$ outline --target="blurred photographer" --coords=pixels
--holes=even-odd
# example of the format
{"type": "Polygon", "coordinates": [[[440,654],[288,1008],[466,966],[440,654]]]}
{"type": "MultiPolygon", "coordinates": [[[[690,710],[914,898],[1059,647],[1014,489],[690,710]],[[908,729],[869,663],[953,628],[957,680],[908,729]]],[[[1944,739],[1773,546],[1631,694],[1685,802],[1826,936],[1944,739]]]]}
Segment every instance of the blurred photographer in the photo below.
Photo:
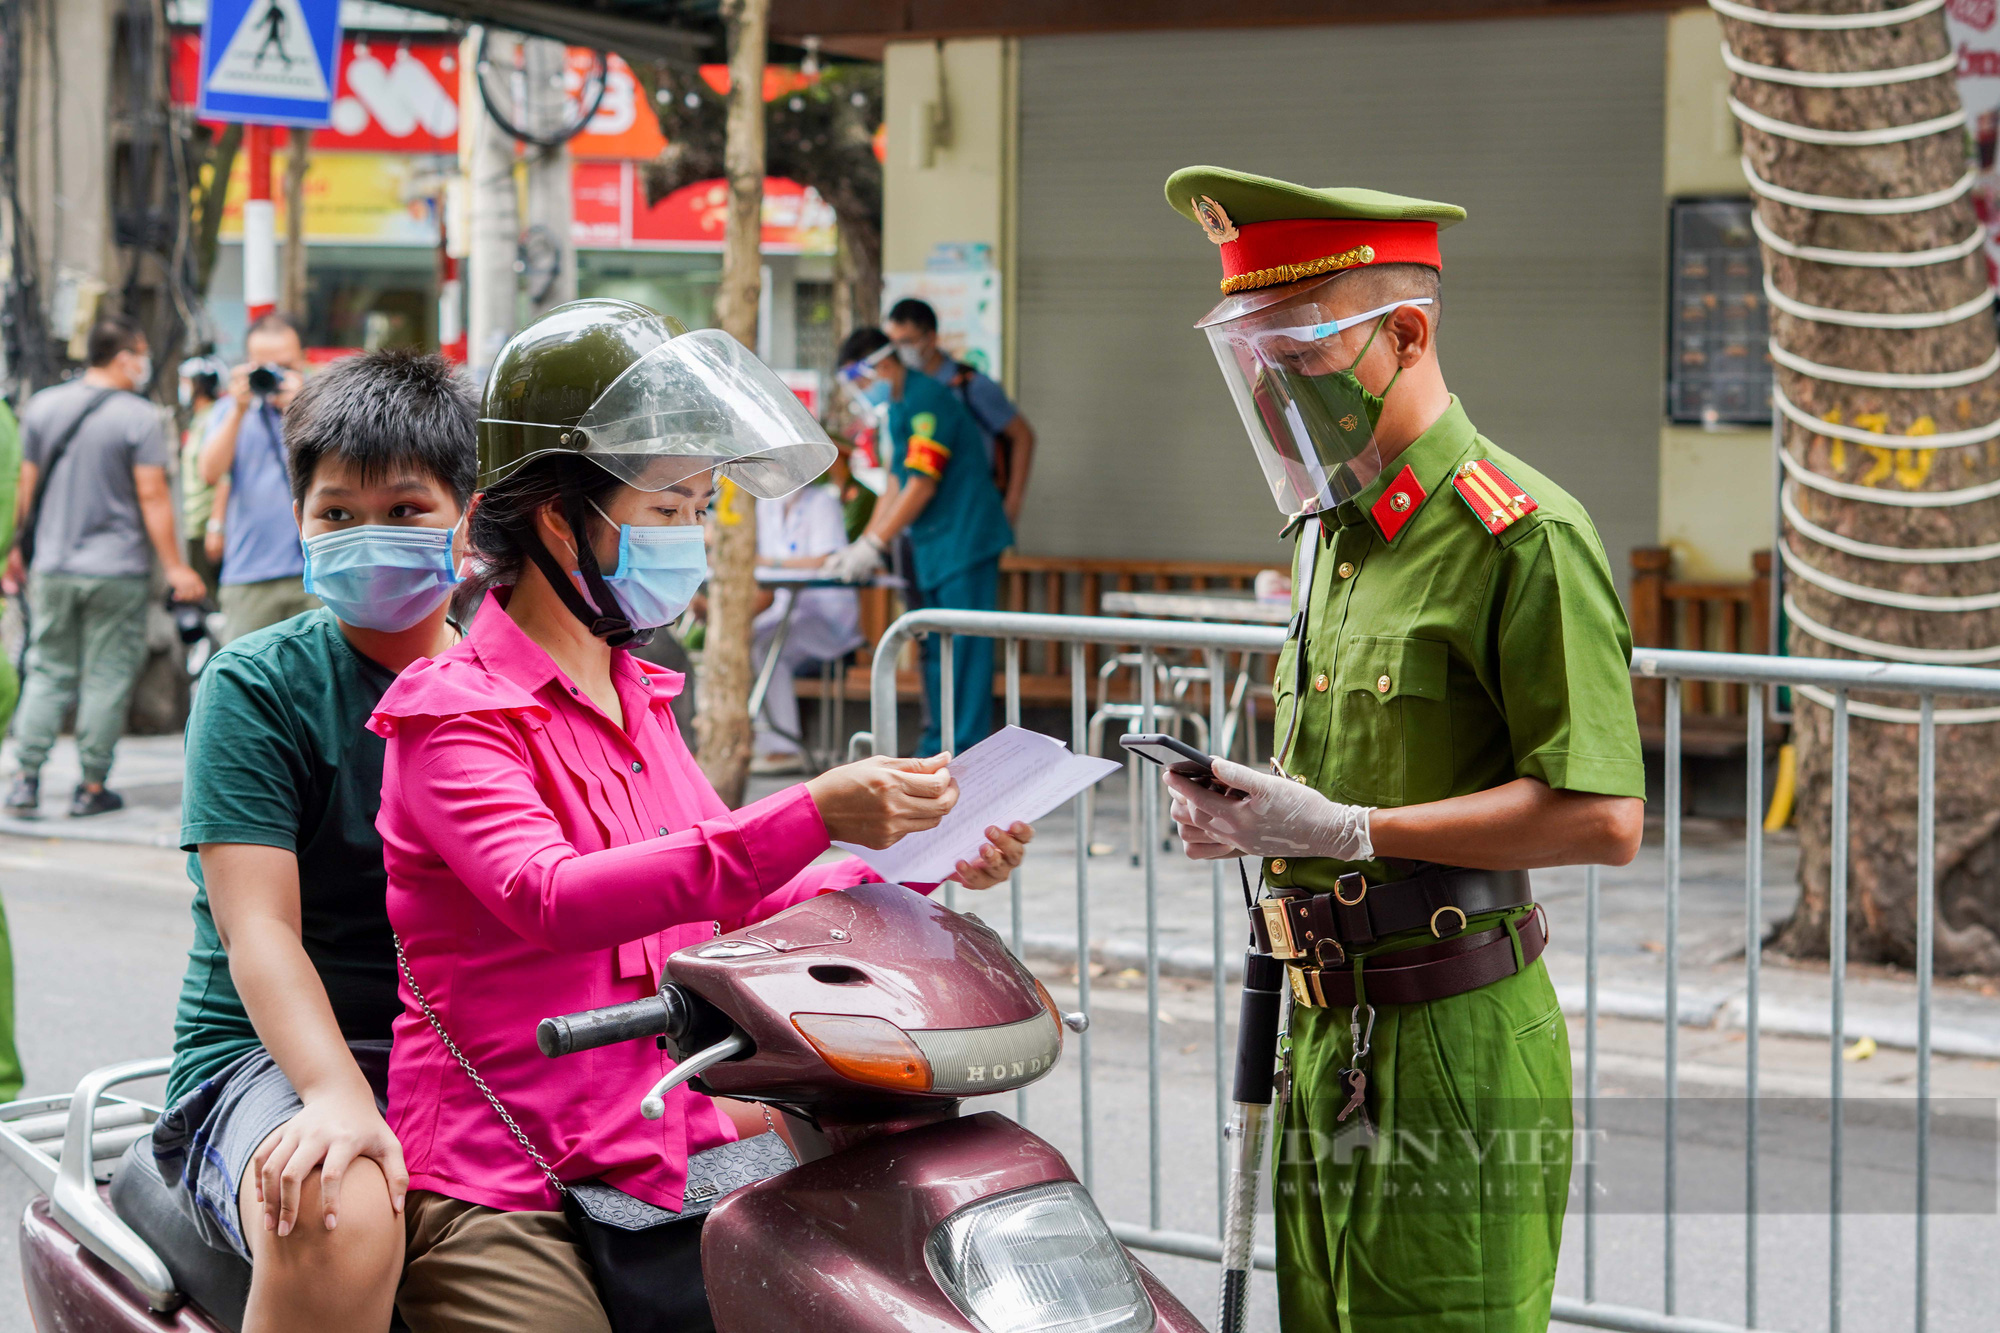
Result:
{"type": "Polygon", "coordinates": [[[222,531],[220,607],[225,619],[224,642],[320,606],[303,586],[303,563],[283,442],[283,414],[304,383],[307,361],[298,328],[275,312],[252,324],[245,341],[246,362],[230,370],[226,394],[213,414],[199,457],[199,481],[212,486],[227,481],[226,503],[207,522],[211,534],[219,517],[222,531]]]}
{"type": "Polygon", "coordinates": [[[227,485],[215,486],[201,480],[200,455],[211,421],[218,407],[230,369],[207,351],[184,360],[178,368],[179,403],[185,416],[179,449],[182,508],[182,533],[189,563],[212,587],[219,567],[222,528],[217,500],[226,505],[227,485]]]}

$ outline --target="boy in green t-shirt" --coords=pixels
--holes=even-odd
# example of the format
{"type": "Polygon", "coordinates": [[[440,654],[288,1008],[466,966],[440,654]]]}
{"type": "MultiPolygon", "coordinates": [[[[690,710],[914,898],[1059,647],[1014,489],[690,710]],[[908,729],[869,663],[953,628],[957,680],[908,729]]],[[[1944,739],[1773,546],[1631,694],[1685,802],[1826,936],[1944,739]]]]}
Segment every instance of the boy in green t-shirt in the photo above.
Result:
{"type": "Polygon", "coordinates": [[[177,1014],[168,1108],[152,1136],[153,1157],[176,1202],[209,1244],[253,1261],[243,1333],[318,1327],[379,1333],[389,1327],[403,1259],[402,1203],[408,1180],[399,1145],[382,1117],[392,1020],[401,1012],[380,839],[376,831],[384,743],[363,725],[399,670],[456,642],[445,614],[457,564],[455,538],[475,481],[477,400],[442,358],[386,351],[342,360],[309,382],[286,412],[285,433],[308,586],[325,605],[231,642],[205,669],[187,731],[182,840],[195,884],[195,937],[177,1014]]]}

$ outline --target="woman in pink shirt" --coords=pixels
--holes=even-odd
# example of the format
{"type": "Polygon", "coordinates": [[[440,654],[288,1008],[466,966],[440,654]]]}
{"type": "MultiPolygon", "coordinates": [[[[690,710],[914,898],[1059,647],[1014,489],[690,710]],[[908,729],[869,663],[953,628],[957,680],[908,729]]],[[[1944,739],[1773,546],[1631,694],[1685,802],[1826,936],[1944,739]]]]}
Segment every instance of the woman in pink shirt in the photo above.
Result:
{"type": "MultiPolygon", "coordinates": [[[[630,657],[619,645],[678,616],[707,572],[702,529],[719,470],[765,492],[817,474],[824,437],[770,372],[722,334],[675,334],[656,315],[622,302],[587,301],[560,308],[517,337],[495,364],[479,429],[484,490],[470,519],[470,543],[489,590],[459,646],[407,669],[384,696],[370,724],[387,738],[381,817],[390,912],[408,967],[389,1071],[389,1117],[409,1165],[408,1264],[397,1304],[414,1333],[450,1330],[610,1330],[555,1190],[435,1030],[409,983],[561,1182],[601,1180],[660,1208],[680,1210],[688,1156],[736,1137],[730,1120],[705,1096],[677,1088],[657,1122],[640,1117],[639,1099],[673,1064],[653,1042],[627,1042],[549,1062],[533,1036],[541,1017],[634,1000],[656,991],[663,961],[678,948],[874,875],[853,857],[816,865],[832,838],[878,847],[938,822],[957,797],[943,760],[865,759],[731,812],[716,795],[683,742],[669,706],[683,678],[630,657]]],[[[975,889],[1004,881],[1032,830],[988,830],[989,844],[953,877],[975,889]]]]}

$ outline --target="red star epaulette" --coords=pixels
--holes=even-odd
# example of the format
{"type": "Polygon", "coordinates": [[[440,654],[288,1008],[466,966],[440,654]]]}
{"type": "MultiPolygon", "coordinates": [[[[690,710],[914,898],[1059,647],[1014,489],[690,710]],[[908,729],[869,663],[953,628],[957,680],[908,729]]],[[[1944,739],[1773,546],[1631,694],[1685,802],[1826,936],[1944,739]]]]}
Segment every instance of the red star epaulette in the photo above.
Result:
{"type": "Polygon", "coordinates": [[[1402,528],[1421,505],[1427,494],[1410,466],[1405,466],[1386,490],[1371,507],[1370,512],[1386,541],[1393,542],[1402,528]]]}
{"type": "Polygon", "coordinates": [[[1453,487],[1490,533],[1497,536],[1523,517],[1538,510],[1538,503],[1488,460],[1472,460],[1461,465],[1454,474],[1453,487]]]}

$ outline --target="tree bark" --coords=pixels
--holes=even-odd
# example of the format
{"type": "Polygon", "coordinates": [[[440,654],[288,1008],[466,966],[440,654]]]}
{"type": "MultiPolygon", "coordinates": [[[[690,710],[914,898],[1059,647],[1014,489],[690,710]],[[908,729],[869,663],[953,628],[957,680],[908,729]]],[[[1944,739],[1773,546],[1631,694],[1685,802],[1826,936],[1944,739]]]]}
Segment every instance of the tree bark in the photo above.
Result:
{"type": "Polygon", "coordinates": [[[286,215],[285,245],[281,283],[280,309],[303,330],[307,319],[307,263],[305,182],[309,165],[311,129],[294,127],[290,131],[283,186],[286,215]]]}
{"type": "MultiPolygon", "coordinates": [[[[725,486],[718,512],[718,531],[709,586],[709,623],[704,648],[696,728],[699,763],[719,794],[732,807],[741,803],[751,753],[752,723],[748,711],[755,590],[756,517],[754,503],[733,486],[725,486]]],[[[724,160],[729,195],[722,274],[715,300],[716,324],[750,349],[756,348],[761,277],[761,210],[765,169],[765,111],[763,95],[769,0],[724,0],[722,11],[728,34],[730,80],[724,160]]]]}
{"type": "Polygon", "coordinates": [[[219,247],[219,234],[229,182],[243,137],[243,125],[233,122],[224,126],[206,154],[207,179],[199,187],[199,205],[194,218],[195,244],[196,292],[206,297],[219,247]]]}
{"type": "MultiPolygon", "coordinates": [[[[1800,897],[1776,944],[1794,955],[1826,956],[1831,910],[1846,911],[1850,959],[1911,965],[1916,952],[1917,727],[1850,716],[1848,902],[1831,905],[1832,713],[1795,691],[1799,775],[1800,897]]],[[[2000,725],[1972,724],[1937,727],[1937,971],[2000,972],[2000,812],[1990,795],[2000,782],[2000,725]]],[[[1807,194],[1854,198],[1905,198],[1950,188],[1967,170],[1963,130],[1878,146],[1821,146],[1744,126],[1745,159],[1765,182],[1807,194]]],[[[1920,267],[1870,267],[1797,260],[1766,246],[1763,263],[1779,292],[1807,305],[1859,312],[1934,313],[1975,298],[1988,282],[1983,253],[1920,267]]],[[[1775,344],[1821,366],[1902,373],[1958,371],[1982,364],[1996,348],[1990,309],[1942,327],[1887,331],[1794,317],[1772,308],[1771,328],[1775,344]]],[[[1808,416],[1869,431],[1904,436],[1970,429],[2000,416],[2000,393],[1992,376],[1966,387],[1941,390],[1857,387],[1778,368],[1777,387],[1808,416]]],[[[1964,490],[2000,475],[2000,441],[1953,448],[1880,447],[1838,440],[1786,420],[1780,447],[1812,473],[1887,492],[1964,490]]],[[[1728,47],[1748,63],[1805,71],[1885,70],[1936,59],[1951,50],[1941,12],[1909,23],[1847,31],[1785,30],[1724,18],[1728,47]]],[[[1946,115],[1960,106],[1955,81],[1947,75],[1862,88],[1812,89],[1734,75],[1733,94],[1751,110],[1785,122],[1831,131],[1904,125],[1946,115]]],[[[1859,542],[1908,549],[1972,547],[2000,539],[2000,500],[1922,508],[1844,499],[1788,482],[1790,499],[1808,522],[1859,542]]],[[[1793,244],[1853,251],[1917,251],[1960,242],[1980,226],[1968,197],[1937,208],[1876,216],[1820,211],[1759,198],[1755,206],[1768,230],[1793,244]]],[[[1784,582],[1798,612],[1835,632],[1905,649],[1973,649],[2000,645],[2000,613],[1898,609],[1832,593],[1792,573],[1784,582]]],[[[1973,595],[2000,587],[2000,570],[1993,562],[1903,563],[1855,556],[1815,541],[1788,522],[1785,541],[1793,558],[1838,579],[1876,589],[1930,595],[1973,595]]],[[[1833,646],[1803,629],[1794,614],[1789,643],[1794,656],[1883,658],[1833,646]]],[[[1875,10],[1898,0],[1781,1],[1774,10],[1875,10]]],[[[1912,697],[1856,691],[1852,700],[1913,710],[1912,697]]],[[[1976,707],[1987,701],[1939,697],[1938,708],[1976,707]]]]}

